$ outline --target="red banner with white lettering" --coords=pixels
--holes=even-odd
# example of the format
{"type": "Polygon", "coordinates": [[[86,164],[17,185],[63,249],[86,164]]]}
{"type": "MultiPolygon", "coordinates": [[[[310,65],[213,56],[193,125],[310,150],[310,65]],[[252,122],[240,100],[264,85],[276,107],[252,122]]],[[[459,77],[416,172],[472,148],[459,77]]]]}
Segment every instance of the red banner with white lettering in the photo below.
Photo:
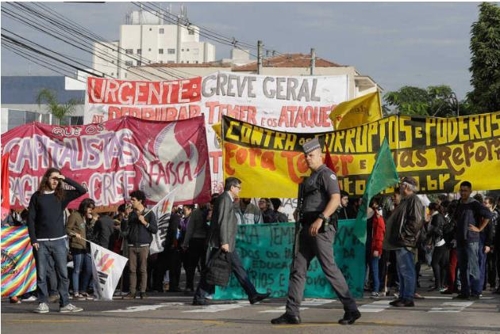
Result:
{"type": "Polygon", "coordinates": [[[177,188],[176,203],[183,204],[202,203],[210,201],[211,180],[204,119],[200,116],[186,120],[170,122],[147,121],[132,117],[125,117],[96,124],[77,126],[53,126],[35,122],[12,129],[1,136],[2,146],[2,154],[9,153],[9,180],[11,192],[11,204],[13,208],[27,207],[31,196],[38,188],[40,180],[47,168],[54,167],[59,168],[63,174],[82,184],[88,191],[87,195],[71,203],[70,207],[76,207],[82,199],[88,196],[96,201],[97,206],[110,206],[122,204],[132,190],[141,189],[146,193],[147,204],[153,204],[160,200],[173,189],[177,188]]]}

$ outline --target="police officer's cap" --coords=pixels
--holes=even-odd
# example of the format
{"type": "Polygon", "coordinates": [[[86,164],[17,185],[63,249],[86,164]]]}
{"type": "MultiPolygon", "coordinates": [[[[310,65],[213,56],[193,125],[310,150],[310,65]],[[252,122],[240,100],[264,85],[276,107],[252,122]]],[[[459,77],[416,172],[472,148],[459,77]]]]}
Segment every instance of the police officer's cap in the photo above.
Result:
{"type": "Polygon", "coordinates": [[[319,142],[318,138],[314,138],[310,140],[303,144],[303,150],[305,154],[307,154],[321,147],[319,142]]]}

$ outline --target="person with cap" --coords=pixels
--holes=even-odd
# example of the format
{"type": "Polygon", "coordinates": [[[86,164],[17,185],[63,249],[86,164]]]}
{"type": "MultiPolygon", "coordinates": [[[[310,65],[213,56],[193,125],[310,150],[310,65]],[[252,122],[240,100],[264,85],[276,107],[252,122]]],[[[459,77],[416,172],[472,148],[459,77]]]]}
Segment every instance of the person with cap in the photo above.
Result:
{"type": "Polygon", "coordinates": [[[414,307],[414,297],[416,282],[417,281],[414,260],[414,254],[424,221],[425,215],[425,207],[416,194],[418,189],[416,180],[411,177],[404,177],[400,185],[401,201],[387,221],[386,226],[386,233],[384,238],[383,247],[384,250],[394,250],[396,255],[396,266],[399,279],[400,289],[400,293],[398,298],[390,303],[391,306],[400,307],[414,307]]]}
{"type": "Polygon", "coordinates": [[[352,297],[345,279],[335,262],[333,251],[333,246],[336,229],[336,217],[335,213],[340,203],[340,191],[337,177],[323,162],[321,147],[318,139],[314,138],[303,145],[303,149],[308,167],[313,172],[299,186],[299,220],[301,224],[298,237],[298,245],[295,245],[295,252],[289,279],[288,294],[285,313],[279,317],[271,320],[271,324],[301,324],[301,319],[299,313],[299,309],[303,296],[308,265],[314,257],[318,257],[319,262],[326,277],[342,304],[345,312],[343,318],[338,321],[341,325],[353,324],[361,315],[355,301],[352,297]]]}

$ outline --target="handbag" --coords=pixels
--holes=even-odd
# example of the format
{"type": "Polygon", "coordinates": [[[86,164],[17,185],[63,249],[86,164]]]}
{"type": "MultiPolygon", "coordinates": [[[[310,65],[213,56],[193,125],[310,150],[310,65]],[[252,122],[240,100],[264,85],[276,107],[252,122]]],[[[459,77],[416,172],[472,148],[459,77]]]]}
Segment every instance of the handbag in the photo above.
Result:
{"type": "Polygon", "coordinates": [[[206,281],[208,284],[225,287],[228,284],[232,269],[231,266],[231,262],[229,258],[229,253],[223,252],[220,248],[210,260],[207,264],[206,281]]]}

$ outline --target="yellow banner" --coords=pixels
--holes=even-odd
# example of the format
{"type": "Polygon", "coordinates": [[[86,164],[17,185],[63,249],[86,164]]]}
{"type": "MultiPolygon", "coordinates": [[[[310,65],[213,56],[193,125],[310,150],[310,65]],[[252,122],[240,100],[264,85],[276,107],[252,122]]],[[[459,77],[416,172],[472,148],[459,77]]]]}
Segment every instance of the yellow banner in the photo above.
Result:
{"type": "Polygon", "coordinates": [[[332,121],[335,130],[345,129],[378,120],[382,118],[382,113],[380,101],[379,91],[372,93],[347,101],[341,103],[333,109],[329,116],[332,121]]]}
{"type": "Polygon", "coordinates": [[[341,188],[353,195],[363,195],[366,186],[366,182],[375,162],[375,156],[386,137],[387,139],[400,177],[409,176],[415,177],[419,183],[420,192],[427,193],[457,192],[461,181],[471,181],[474,190],[485,190],[500,189],[500,179],[497,175],[500,170],[500,112],[486,114],[448,118],[392,116],[350,129],[311,134],[281,132],[260,127],[224,116],[222,126],[224,177],[235,176],[243,181],[242,197],[271,197],[292,198],[297,196],[297,189],[302,177],[310,174],[300,147],[304,142],[318,136],[324,153],[328,145],[341,188]]]}

